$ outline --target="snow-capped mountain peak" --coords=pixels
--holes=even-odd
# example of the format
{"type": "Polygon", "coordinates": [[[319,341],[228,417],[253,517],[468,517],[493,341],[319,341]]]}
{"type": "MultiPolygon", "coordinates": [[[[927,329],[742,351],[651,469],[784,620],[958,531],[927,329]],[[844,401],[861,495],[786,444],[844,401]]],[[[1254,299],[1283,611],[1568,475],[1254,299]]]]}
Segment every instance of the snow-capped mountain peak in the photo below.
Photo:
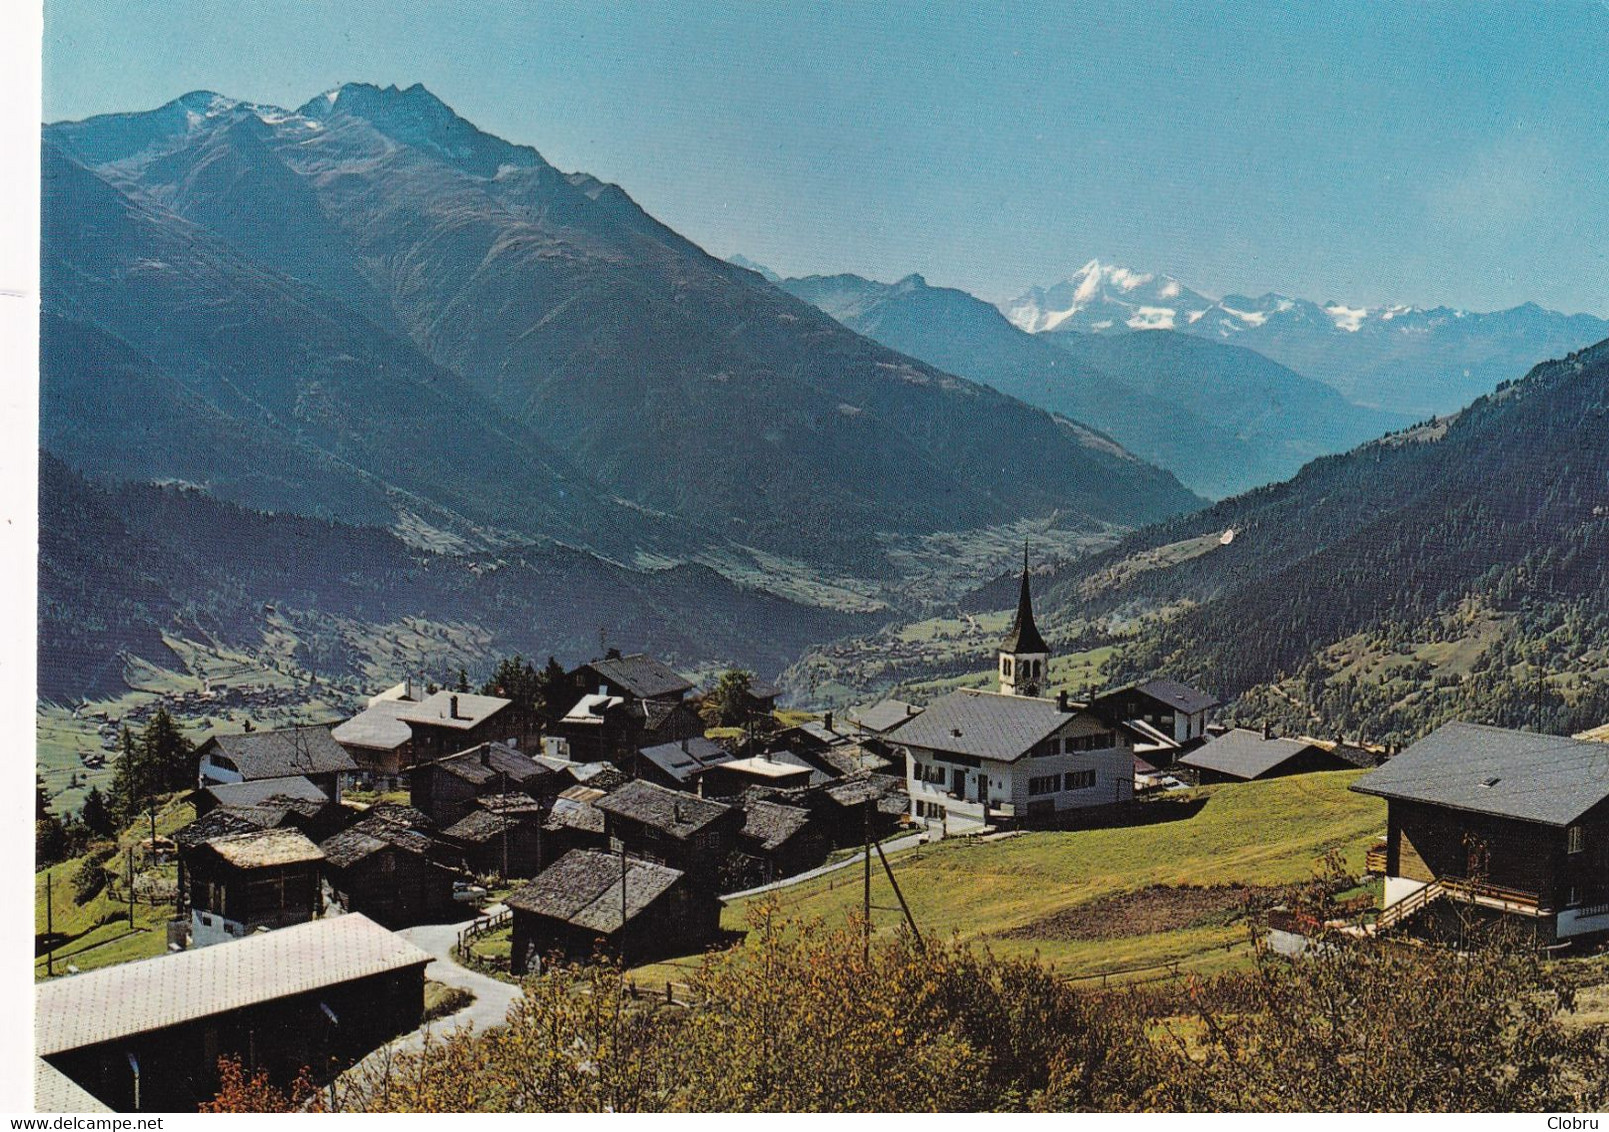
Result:
{"type": "Polygon", "coordinates": [[[1270,292],[1255,298],[1236,294],[1211,299],[1170,277],[1091,260],[1054,287],[1034,287],[999,309],[1018,327],[1034,333],[1122,334],[1144,329],[1167,329],[1253,349],[1305,375],[1326,381],[1357,402],[1413,412],[1446,412],[1539,361],[1591,344],[1609,334],[1609,322],[1584,315],[1568,316],[1528,303],[1510,310],[1479,314],[1442,306],[1372,305],[1330,299],[1320,303],[1270,292]]]}
{"type": "Polygon", "coordinates": [[[1177,323],[1209,305],[1211,301],[1188,290],[1176,279],[1091,259],[1064,281],[1049,288],[1035,288],[1002,308],[1003,313],[1020,328],[1033,332],[1072,328],[1117,332],[1135,329],[1173,329],[1177,323]]]}

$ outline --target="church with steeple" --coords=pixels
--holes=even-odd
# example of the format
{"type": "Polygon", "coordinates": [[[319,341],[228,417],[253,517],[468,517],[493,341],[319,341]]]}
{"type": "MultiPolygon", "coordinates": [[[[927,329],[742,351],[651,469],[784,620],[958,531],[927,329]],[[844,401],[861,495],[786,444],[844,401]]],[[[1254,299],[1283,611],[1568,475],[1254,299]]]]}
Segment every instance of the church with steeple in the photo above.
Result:
{"type": "Polygon", "coordinates": [[[1015,618],[999,649],[999,669],[1000,689],[1001,693],[1034,697],[1040,695],[1047,677],[1050,650],[1036,627],[1032,607],[1027,548],[1025,544],[1018,605],[1015,618]]]}

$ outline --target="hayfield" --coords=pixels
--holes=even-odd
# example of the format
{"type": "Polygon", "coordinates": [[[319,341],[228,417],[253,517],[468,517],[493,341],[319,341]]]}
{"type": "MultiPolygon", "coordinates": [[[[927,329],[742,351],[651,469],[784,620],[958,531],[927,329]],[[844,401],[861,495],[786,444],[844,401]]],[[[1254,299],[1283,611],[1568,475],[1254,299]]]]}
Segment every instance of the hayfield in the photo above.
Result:
{"type": "MultiPolygon", "coordinates": [[[[1337,849],[1351,869],[1361,873],[1365,851],[1385,826],[1385,803],[1347,789],[1363,772],[1343,771],[1204,788],[1195,793],[1201,807],[1186,817],[1141,826],[1061,832],[1036,832],[989,842],[955,839],[898,854],[890,862],[921,932],[932,937],[956,935],[1007,956],[1036,952],[1070,976],[1124,975],[1177,963],[1181,969],[1216,970],[1245,961],[1246,925],[1228,910],[1184,918],[1183,926],[1150,934],[1126,934],[1120,923],[1110,933],[1061,931],[1072,910],[1158,886],[1275,886],[1310,880],[1321,857],[1337,849]]],[[[852,867],[774,894],[784,915],[835,922],[860,908],[862,897],[862,870],[852,867]]],[[[874,867],[872,891],[874,930],[892,933],[902,921],[893,891],[878,866],[874,867]]],[[[736,931],[745,927],[751,899],[726,908],[723,925],[736,931]]],[[[678,978],[677,965],[656,965],[643,973],[648,981],[678,978]]]]}

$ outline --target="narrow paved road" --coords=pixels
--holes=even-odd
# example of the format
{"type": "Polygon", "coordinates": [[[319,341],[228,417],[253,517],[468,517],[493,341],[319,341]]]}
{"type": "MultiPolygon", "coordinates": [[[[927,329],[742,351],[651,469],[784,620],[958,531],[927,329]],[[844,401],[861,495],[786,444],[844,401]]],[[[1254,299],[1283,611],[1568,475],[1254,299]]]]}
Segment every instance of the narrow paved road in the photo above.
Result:
{"type": "MultiPolygon", "coordinates": [[[[826,865],[758,887],[722,895],[720,899],[727,903],[752,896],[787,888],[814,878],[841,870],[861,863],[865,856],[864,850],[842,861],[826,865]]],[[[920,832],[883,843],[884,855],[918,846],[927,840],[928,834],[920,832]]]]}
{"type": "MultiPolygon", "coordinates": [[[[466,921],[458,924],[426,924],[403,929],[397,933],[436,958],[425,970],[426,978],[451,986],[467,989],[475,995],[475,1001],[468,1007],[452,1015],[437,1020],[397,1041],[395,1048],[412,1048],[422,1043],[426,1029],[444,1034],[466,1024],[473,1024],[476,1029],[483,1030],[502,1024],[509,1008],[521,992],[519,987],[466,968],[454,961],[451,954],[459,933],[474,921],[466,921]]],[[[487,909],[487,915],[502,911],[501,904],[487,909]]]]}

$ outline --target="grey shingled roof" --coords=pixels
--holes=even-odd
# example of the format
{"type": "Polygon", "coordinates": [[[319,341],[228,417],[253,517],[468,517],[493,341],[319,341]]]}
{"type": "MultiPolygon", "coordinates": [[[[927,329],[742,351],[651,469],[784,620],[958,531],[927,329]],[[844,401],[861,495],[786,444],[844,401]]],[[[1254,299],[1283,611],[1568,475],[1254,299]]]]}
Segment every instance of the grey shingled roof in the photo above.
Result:
{"type": "Polygon", "coordinates": [[[903,724],[923,710],[902,700],[885,699],[868,707],[851,712],[850,717],[860,728],[882,735],[903,724]]]}
{"type": "Polygon", "coordinates": [[[1055,700],[967,690],[963,689],[943,696],[899,729],[895,738],[896,743],[1000,761],[1015,761],[1074,717],[1071,713],[1060,711],[1055,700]]]}
{"type": "Polygon", "coordinates": [[[370,817],[322,842],[319,847],[332,867],[345,868],[389,846],[414,854],[428,857],[433,846],[431,839],[423,834],[380,817],[370,817]]]}
{"type": "Polygon", "coordinates": [[[331,735],[340,743],[372,750],[391,751],[409,742],[412,737],[411,727],[399,717],[418,707],[418,702],[409,700],[383,699],[372,703],[368,708],[335,727],[331,735]]]}
{"type": "Polygon", "coordinates": [[[444,837],[471,843],[486,843],[506,831],[512,832],[518,828],[518,820],[485,810],[475,810],[441,832],[444,837]]]}
{"type": "Polygon", "coordinates": [[[644,699],[675,695],[689,690],[694,686],[664,663],[649,655],[639,653],[616,658],[597,659],[590,662],[590,667],[615,685],[628,691],[634,696],[644,699]]]}
{"type": "Polygon", "coordinates": [[[332,736],[329,729],[321,726],[307,726],[274,730],[215,736],[206,742],[198,754],[204,754],[214,749],[232,763],[246,781],[356,770],[357,764],[332,736]]]}
{"type": "Polygon", "coordinates": [[[1288,738],[1266,738],[1262,732],[1236,727],[1177,760],[1180,765],[1199,770],[1206,770],[1249,780],[1271,771],[1286,761],[1317,745],[1303,740],[1288,738]]]}
{"type": "Polygon", "coordinates": [[[734,757],[725,747],[704,737],[694,737],[686,740],[662,744],[641,749],[641,756],[678,782],[686,783],[711,767],[732,761],[734,757]]]}
{"type": "Polygon", "coordinates": [[[660,830],[678,839],[683,839],[699,832],[731,811],[730,806],[635,779],[592,804],[601,811],[634,820],[660,830]]]}
{"type": "Polygon", "coordinates": [[[622,874],[624,870],[626,922],[632,919],[684,877],[682,871],[627,856],[623,868],[620,855],[591,850],[573,850],[504,901],[511,908],[556,919],[602,934],[612,933],[622,927],[622,874]]]}
{"type": "Polygon", "coordinates": [[[1609,797],[1609,749],[1600,743],[1453,721],[1443,726],[1354,783],[1351,789],[1392,799],[1406,800],[1555,826],[1566,826],[1609,797]]]}
{"type": "Polygon", "coordinates": [[[501,775],[509,784],[518,785],[550,776],[553,771],[518,749],[499,742],[489,742],[436,760],[428,765],[477,786],[496,780],[501,775]]]}
{"type": "Polygon", "coordinates": [[[330,801],[329,797],[306,777],[299,776],[259,779],[245,782],[209,785],[203,792],[209,794],[218,805],[240,807],[254,806],[273,798],[284,798],[326,803],[330,801]]]}
{"type": "Polygon", "coordinates": [[[470,693],[444,691],[435,693],[398,714],[397,718],[405,723],[428,725],[468,731],[489,719],[510,705],[512,701],[504,698],[470,693]],[[457,714],[453,715],[453,703],[457,700],[457,714]]]}
{"type": "Polygon", "coordinates": [[[764,800],[755,800],[745,805],[745,821],[742,831],[743,836],[758,842],[763,850],[770,851],[777,849],[809,824],[810,813],[804,809],[764,800]]]}
{"type": "Polygon", "coordinates": [[[100,968],[36,985],[35,1053],[47,1056],[166,1028],[378,974],[427,964],[432,956],[360,914],[351,913],[253,935],[223,945],[206,947],[100,968]]]}
{"type": "Polygon", "coordinates": [[[849,807],[861,805],[869,801],[880,801],[891,796],[902,794],[905,784],[903,778],[875,773],[846,778],[822,788],[822,794],[840,806],[849,807]]]}
{"type": "Polygon", "coordinates": [[[266,828],[254,810],[241,811],[220,807],[180,828],[173,836],[175,843],[182,848],[193,848],[216,838],[266,828]]]}
{"type": "Polygon", "coordinates": [[[1156,699],[1185,714],[1193,714],[1219,705],[1219,701],[1209,694],[1175,680],[1164,678],[1156,678],[1137,685],[1137,690],[1156,699]]]}

